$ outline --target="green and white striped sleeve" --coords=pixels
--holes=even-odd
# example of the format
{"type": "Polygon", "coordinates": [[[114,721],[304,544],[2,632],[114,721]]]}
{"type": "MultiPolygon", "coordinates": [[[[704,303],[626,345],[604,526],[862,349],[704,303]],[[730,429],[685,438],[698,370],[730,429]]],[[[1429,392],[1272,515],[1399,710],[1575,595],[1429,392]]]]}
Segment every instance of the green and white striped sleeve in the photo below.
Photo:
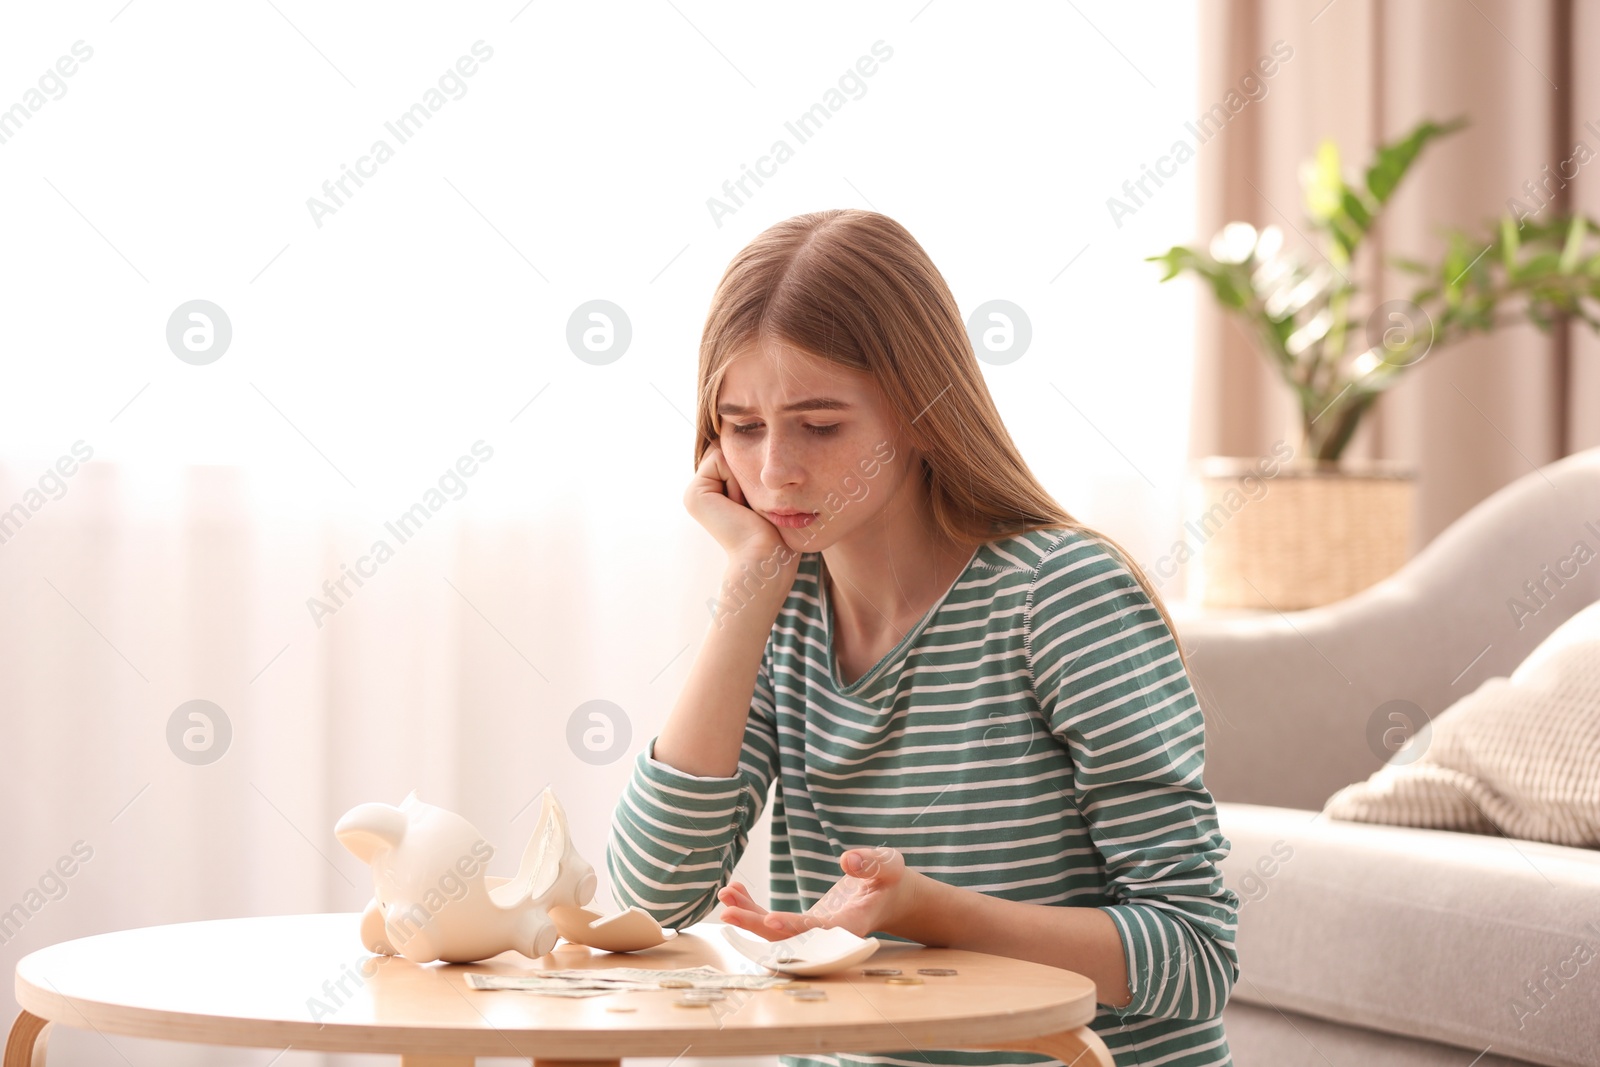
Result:
{"type": "Polygon", "coordinates": [[[1204,721],[1170,629],[1142,587],[1107,544],[1071,531],[1042,558],[1027,601],[1025,633],[1035,690],[1048,724],[1070,751],[1077,802],[1105,866],[1111,903],[1103,907],[1122,935],[1132,1000],[1118,1014],[1198,1020],[1220,1016],[1240,970],[1235,945],[1239,897],[1224,885],[1218,863],[1232,848],[1219,829],[1214,800],[1203,784],[1204,721]]]}
{"type": "Polygon", "coordinates": [[[730,778],[693,776],[653,758],[654,736],[635,759],[633,773],[614,811],[606,854],[614,898],[619,905],[641,907],[665,928],[682,928],[704,919],[717,904],[716,891],[727,884],[748,843],[749,833],[765,807],[778,758],[770,667],[770,638],[754,690],[736,774],[730,778]]]}

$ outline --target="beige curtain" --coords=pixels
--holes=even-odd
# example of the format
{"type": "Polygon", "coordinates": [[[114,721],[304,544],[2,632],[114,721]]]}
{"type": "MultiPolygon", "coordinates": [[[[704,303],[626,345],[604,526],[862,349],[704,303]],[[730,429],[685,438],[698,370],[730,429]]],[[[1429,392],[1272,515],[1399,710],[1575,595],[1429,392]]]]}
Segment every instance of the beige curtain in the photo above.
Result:
{"type": "MultiPolygon", "coordinates": [[[[1363,167],[1375,143],[1396,137],[1424,118],[1470,117],[1469,128],[1430,145],[1393,199],[1356,268],[1362,280],[1381,278],[1383,298],[1408,296],[1415,281],[1383,263],[1395,255],[1431,260],[1443,250],[1446,227],[1484,228],[1516,197],[1532,206],[1523,183],[1543,183],[1583,143],[1587,150],[1564,167],[1573,180],[1549,186],[1557,198],[1551,209],[1600,215],[1600,74],[1588,60],[1600,53],[1600,0],[1201,0],[1201,109],[1221,100],[1280,41],[1293,51],[1266,82],[1267,89],[1200,149],[1198,233],[1204,241],[1230,220],[1279,225],[1292,243],[1305,231],[1298,168],[1324,137],[1336,141],[1347,172],[1363,167]]],[[[1534,467],[1600,443],[1600,340],[1580,321],[1548,334],[1520,325],[1433,351],[1370,413],[1345,457],[1404,460],[1419,473],[1414,552],[1474,504],[1534,467]]],[[[1239,326],[1226,319],[1207,295],[1201,297],[1191,454],[1263,455],[1279,437],[1296,443],[1299,425],[1287,390],[1239,326]]]]}
{"type": "MultiPolygon", "coordinates": [[[[37,948],[109,930],[234,916],[359,911],[372,895],[371,873],[333,837],[334,822],[353,805],[373,799],[397,804],[410,790],[469,819],[495,849],[487,874],[512,876],[534,825],[539,791],[553,785],[581,854],[597,869],[596,911],[617,912],[603,855],[612,813],[642,742],[658,729],[708,624],[703,591],[716,588],[723,554],[696,526],[661,523],[642,553],[637,528],[605,517],[611,484],[592,477],[572,488],[544,475],[524,514],[487,509],[487,483],[441,510],[402,544],[378,516],[308,501],[300,484],[270,490],[256,471],[232,466],[138,467],[94,460],[71,477],[69,489],[0,543],[0,762],[0,974],[37,948]],[[209,738],[218,758],[184,758],[170,728],[175,712],[195,698],[215,704],[209,738]],[[579,756],[569,729],[575,710],[596,699],[612,702],[614,751],[579,756]],[[322,583],[359,568],[365,549],[385,537],[396,551],[358,586],[347,581],[333,615],[312,614],[309,597],[333,604],[322,583]],[[91,854],[71,878],[42,883],[43,873],[78,843],[91,854]]],[[[52,1065],[251,1063],[290,1067],[373,1067],[370,1055],[267,1051],[225,1058],[218,1048],[63,1028],[49,1038],[52,1065]]],[[[770,827],[763,819],[735,873],[765,900],[770,827]]],[[[22,500],[40,474],[0,458],[0,501],[22,500]]],[[[688,1055],[678,1067],[776,1067],[771,1056],[732,1061],[688,1055]]],[[[347,945],[352,971],[364,954],[353,920],[347,945]]],[[[7,998],[0,1033],[10,1027],[17,1006],[7,998]]],[[[509,444],[494,462],[518,463],[509,444]]]]}

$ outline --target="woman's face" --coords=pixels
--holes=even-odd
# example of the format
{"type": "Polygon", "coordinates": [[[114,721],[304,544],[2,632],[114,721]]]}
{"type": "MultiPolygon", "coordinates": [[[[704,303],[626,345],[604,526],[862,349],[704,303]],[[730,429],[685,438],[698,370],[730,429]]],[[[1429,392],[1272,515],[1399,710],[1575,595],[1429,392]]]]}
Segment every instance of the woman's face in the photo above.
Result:
{"type": "Polygon", "coordinates": [[[716,401],[721,425],[720,445],[748,505],[778,526],[790,548],[815,552],[835,543],[878,515],[918,464],[903,440],[871,377],[774,342],[730,361],[716,401]],[[807,526],[785,526],[771,511],[789,509],[817,513],[807,526]]]}

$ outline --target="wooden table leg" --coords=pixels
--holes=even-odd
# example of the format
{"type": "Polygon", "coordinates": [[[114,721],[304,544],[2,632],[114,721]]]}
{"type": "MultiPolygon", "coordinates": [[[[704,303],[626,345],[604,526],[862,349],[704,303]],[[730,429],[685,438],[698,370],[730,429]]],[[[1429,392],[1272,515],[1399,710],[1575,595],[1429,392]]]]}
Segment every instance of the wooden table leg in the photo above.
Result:
{"type": "Polygon", "coordinates": [[[50,1022],[23,1010],[16,1017],[7,1040],[4,1057],[4,1067],[44,1067],[50,1022]]]}
{"type": "Polygon", "coordinates": [[[1116,1067],[1112,1055],[1101,1037],[1087,1025],[1071,1030],[1030,1038],[1014,1039],[999,1043],[975,1047],[998,1050],[1035,1052],[1053,1057],[1068,1067],[1116,1067]]]}

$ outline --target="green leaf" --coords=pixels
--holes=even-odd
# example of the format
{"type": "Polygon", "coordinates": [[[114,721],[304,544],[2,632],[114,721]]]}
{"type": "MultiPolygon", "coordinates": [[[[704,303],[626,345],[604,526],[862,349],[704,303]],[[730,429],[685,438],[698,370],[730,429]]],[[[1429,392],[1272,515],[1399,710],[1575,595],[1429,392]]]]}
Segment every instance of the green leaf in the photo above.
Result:
{"type": "Polygon", "coordinates": [[[1560,272],[1561,257],[1553,251],[1543,251],[1530,256],[1522,265],[1521,277],[1538,279],[1543,276],[1560,272]]]}
{"type": "Polygon", "coordinates": [[[1163,262],[1167,269],[1162,281],[1166,281],[1187,270],[1203,276],[1210,284],[1218,302],[1228,309],[1242,310],[1249,304],[1252,296],[1248,270],[1244,265],[1219,263],[1210,256],[1184,246],[1175,246],[1163,255],[1147,257],[1147,261],[1163,262]]]}
{"type": "Polygon", "coordinates": [[[1173,246],[1168,252],[1158,255],[1146,257],[1146,261],[1164,263],[1167,269],[1160,281],[1164,282],[1177,276],[1186,267],[1190,267],[1197,258],[1197,254],[1192,250],[1184,246],[1173,246]]]}
{"type": "Polygon", "coordinates": [[[1450,236],[1448,250],[1441,266],[1441,272],[1445,286],[1447,297],[1459,294],[1464,277],[1473,257],[1467,250],[1466,238],[1462,234],[1453,232],[1450,236]]]}
{"type": "Polygon", "coordinates": [[[1426,276],[1432,274],[1433,269],[1429,266],[1418,261],[1402,257],[1396,256],[1390,258],[1389,263],[1397,269],[1407,273],[1426,276]]]}
{"type": "Polygon", "coordinates": [[[1571,221],[1560,259],[1558,268],[1561,274],[1569,275],[1574,272],[1585,234],[1585,224],[1582,216],[1574,216],[1571,221]]]}
{"type": "Polygon", "coordinates": [[[1341,183],[1339,196],[1340,206],[1328,219],[1326,228],[1337,244],[1347,263],[1371,224],[1372,217],[1354,190],[1341,183]]]}
{"type": "Polygon", "coordinates": [[[1506,215],[1501,218],[1500,230],[1502,263],[1508,280],[1513,280],[1517,272],[1517,256],[1520,245],[1518,234],[1518,229],[1512,216],[1506,215]]]}
{"type": "Polygon", "coordinates": [[[1375,159],[1366,174],[1366,188],[1379,206],[1385,204],[1422,150],[1430,141],[1457,131],[1468,124],[1464,116],[1441,124],[1426,119],[1399,140],[1379,146],[1375,159]]]}
{"type": "Polygon", "coordinates": [[[1233,309],[1243,309],[1251,297],[1247,277],[1241,277],[1238,268],[1229,266],[1202,272],[1209,278],[1218,301],[1226,307],[1233,309]]]}
{"type": "MultiPolygon", "coordinates": [[[[1352,275],[1335,284],[1322,263],[1310,270],[1301,256],[1287,254],[1235,264],[1217,259],[1206,247],[1175,246],[1146,260],[1164,264],[1164,281],[1188,271],[1204,277],[1219,305],[1247,326],[1260,350],[1294,395],[1314,455],[1335,459],[1348,443],[1367,406],[1408,371],[1411,360],[1372,367],[1356,380],[1347,362],[1346,336],[1362,327],[1347,321],[1348,300],[1359,292],[1352,275]],[[1328,328],[1307,329],[1325,315],[1328,328]]],[[[1578,318],[1600,333],[1600,223],[1585,215],[1557,216],[1551,211],[1538,218],[1504,215],[1484,229],[1447,231],[1444,255],[1429,263],[1391,256],[1389,264],[1418,278],[1411,302],[1427,308],[1432,348],[1440,348],[1475,332],[1488,332],[1521,320],[1545,330],[1578,318]]],[[[1323,239],[1322,253],[1338,274],[1428,142],[1467,125],[1460,119],[1442,124],[1424,121],[1398,142],[1381,146],[1366,174],[1366,188],[1351,186],[1339,175],[1337,147],[1326,141],[1300,171],[1313,226],[1323,239]]]]}
{"type": "Polygon", "coordinates": [[[1339,169],[1339,155],[1336,143],[1331,140],[1323,140],[1319,146],[1315,158],[1307,172],[1307,179],[1305,183],[1305,205],[1312,218],[1323,223],[1331,222],[1342,205],[1346,187],[1339,169]]]}
{"type": "Polygon", "coordinates": [[[1342,198],[1341,202],[1344,212],[1363,234],[1369,228],[1372,220],[1371,216],[1354,190],[1345,185],[1342,189],[1342,198]]]}

